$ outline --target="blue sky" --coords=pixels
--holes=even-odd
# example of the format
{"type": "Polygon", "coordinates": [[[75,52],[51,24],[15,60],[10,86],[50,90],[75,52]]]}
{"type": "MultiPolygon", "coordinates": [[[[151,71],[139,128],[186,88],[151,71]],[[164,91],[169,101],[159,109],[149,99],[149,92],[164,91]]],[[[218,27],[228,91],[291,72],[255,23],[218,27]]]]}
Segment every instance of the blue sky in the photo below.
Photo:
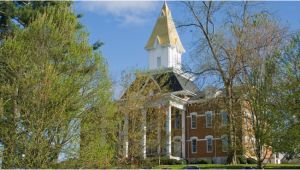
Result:
{"type": "MultiPolygon", "coordinates": [[[[80,13],[84,15],[80,20],[90,34],[90,42],[92,43],[98,40],[103,41],[105,45],[102,48],[102,52],[108,63],[111,77],[114,83],[118,83],[122,71],[136,68],[143,69],[147,69],[147,52],[143,49],[151,33],[164,1],[133,1],[129,2],[123,1],[79,1],[74,3],[73,7],[76,13],[80,13]]],[[[259,4],[259,8],[267,9],[274,14],[279,19],[281,23],[289,26],[291,30],[299,30],[300,26],[300,2],[265,2],[259,4]]],[[[189,52],[190,54],[189,46],[192,40],[190,33],[188,31],[178,30],[182,42],[187,52],[183,56],[183,61],[188,61],[190,57],[189,52]]],[[[168,2],[169,7],[171,10],[173,18],[176,22],[182,20],[184,15],[181,2],[168,2]]],[[[120,93],[118,87],[117,88],[116,93],[120,93]]]]}

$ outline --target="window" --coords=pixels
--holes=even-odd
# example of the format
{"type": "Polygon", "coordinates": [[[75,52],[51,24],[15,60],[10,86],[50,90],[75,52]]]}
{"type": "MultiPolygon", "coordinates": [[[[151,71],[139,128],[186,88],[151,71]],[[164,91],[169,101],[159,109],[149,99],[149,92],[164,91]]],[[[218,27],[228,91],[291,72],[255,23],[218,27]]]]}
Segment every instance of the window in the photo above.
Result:
{"type": "Polygon", "coordinates": [[[206,115],[206,128],[211,128],[212,126],[212,111],[209,111],[205,113],[206,115]]]}
{"type": "Polygon", "coordinates": [[[222,120],[222,125],[225,126],[227,125],[228,121],[228,116],[227,112],[221,112],[222,120]]]}
{"type": "Polygon", "coordinates": [[[161,57],[157,57],[157,67],[160,68],[161,66],[161,57]]]}
{"type": "Polygon", "coordinates": [[[191,129],[196,129],[197,127],[197,113],[193,112],[195,113],[191,113],[191,129]]]}
{"type": "Polygon", "coordinates": [[[197,151],[197,139],[195,138],[194,137],[191,141],[191,147],[192,153],[196,153],[197,151]]]}
{"type": "Polygon", "coordinates": [[[177,109],[175,116],[175,127],[176,129],[180,129],[181,127],[181,122],[180,124],[181,120],[181,115],[180,115],[178,110],[177,109]]]}
{"type": "Polygon", "coordinates": [[[4,149],[4,145],[1,143],[1,139],[0,141],[0,170],[2,167],[2,162],[4,149]]]}
{"type": "Polygon", "coordinates": [[[223,135],[221,138],[222,142],[222,150],[223,152],[227,152],[228,150],[228,136],[227,135],[223,135]]]}
{"type": "Polygon", "coordinates": [[[208,136],[210,137],[207,137],[207,152],[212,152],[213,150],[213,140],[212,142],[213,137],[212,136],[208,136]]]}

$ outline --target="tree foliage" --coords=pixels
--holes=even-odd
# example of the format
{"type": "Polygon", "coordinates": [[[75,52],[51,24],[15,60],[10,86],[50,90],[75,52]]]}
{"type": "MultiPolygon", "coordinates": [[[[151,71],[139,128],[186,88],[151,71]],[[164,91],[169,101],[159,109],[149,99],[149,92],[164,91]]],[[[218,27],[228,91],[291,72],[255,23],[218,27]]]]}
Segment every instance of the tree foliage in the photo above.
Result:
{"type": "Polygon", "coordinates": [[[276,121],[275,134],[272,141],[274,151],[288,154],[288,157],[292,158],[300,153],[300,142],[299,144],[300,136],[300,111],[299,113],[300,107],[299,103],[300,95],[300,91],[299,87],[300,83],[300,37],[299,32],[293,35],[289,43],[282,49],[275,54],[277,58],[277,62],[278,74],[276,77],[278,84],[276,94],[277,100],[273,111],[282,116],[283,120],[276,121]]]}
{"type": "Polygon", "coordinates": [[[39,13],[43,13],[46,9],[47,7],[52,6],[58,6],[62,3],[69,5],[71,5],[71,2],[59,2],[61,3],[50,1],[3,1],[1,2],[0,3],[0,39],[13,35],[14,31],[18,29],[21,29],[28,26],[34,17],[35,18],[39,13]]]}
{"type": "MultiPolygon", "coordinates": [[[[26,28],[14,30],[14,34],[6,38],[0,48],[0,75],[1,79],[0,86],[0,139],[4,146],[3,163],[3,168],[46,168],[57,167],[59,155],[63,153],[69,157],[77,160],[65,165],[69,167],[80,167],[93,168],[108,167],[114,152],[113,146],[115,141],[114,106],[111,99],[111,83],[107,75],[107,69],[105,61],[99,52],[93,51],[93,47],[88,44],[87,33],[78,28],[78,22],[68,3],[60,3],[59,5],[51,6],[45,5],[43,12],[28,16],[24,14],[24,20],[28,24],[26,28]]],[[[13,6],[18,11],[39,7],[48,3],[11,2],[4,5],[13,6]],[[23,5],[21,9],[18,3],[23,5]]],[[[2,24],[5,34],[11,24],[11,20],[2,17],[2,24]]]]}

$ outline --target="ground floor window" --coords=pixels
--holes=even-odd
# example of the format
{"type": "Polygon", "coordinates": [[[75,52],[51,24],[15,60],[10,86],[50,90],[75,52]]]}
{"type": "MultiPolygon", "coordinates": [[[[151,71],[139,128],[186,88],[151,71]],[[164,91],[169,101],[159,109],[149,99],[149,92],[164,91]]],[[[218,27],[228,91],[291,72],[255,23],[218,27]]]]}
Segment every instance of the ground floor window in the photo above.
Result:
{"type": "Polygon", "coordinates": [[[212,152],[213,150],[213,141],[211,140],[213,140],[212,136],[208,136],[210,137],[207,137],[207,152],[212,152]]]}
{"type": "Polygon", "coordinates": [[[193,138],[195,139],[192,139],[191,143],[191,147],[192,153],[196,153],[197,151],[197,139],[193,138]]]}
{"type": "Polygon", "coordinates": [[[223,152],[227,152],[228,150],[228,137],[229,136],[225,135],[221,137],[222,143],[222,150],[223,152]]]}

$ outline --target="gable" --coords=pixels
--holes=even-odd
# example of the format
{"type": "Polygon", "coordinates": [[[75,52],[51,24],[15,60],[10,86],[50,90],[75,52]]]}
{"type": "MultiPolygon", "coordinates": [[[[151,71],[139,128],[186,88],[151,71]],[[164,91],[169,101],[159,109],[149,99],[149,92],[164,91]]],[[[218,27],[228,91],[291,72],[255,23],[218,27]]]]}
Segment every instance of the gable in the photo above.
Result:
{"type": "Polygon", "coordinates": [[[188,91],[194,94],[198,94],[199,90],[197,86],[191,81],[180,75],[171,71],[172,72],[166,72],[154,74],[144,73],[146,74],[136,77],[136,78],[129,87],[121,98],[126,98],[126,96],[129,96],[129,93],[144,96],[154,95],[160,93],[162,94],[183,91],[188,91]]]}

